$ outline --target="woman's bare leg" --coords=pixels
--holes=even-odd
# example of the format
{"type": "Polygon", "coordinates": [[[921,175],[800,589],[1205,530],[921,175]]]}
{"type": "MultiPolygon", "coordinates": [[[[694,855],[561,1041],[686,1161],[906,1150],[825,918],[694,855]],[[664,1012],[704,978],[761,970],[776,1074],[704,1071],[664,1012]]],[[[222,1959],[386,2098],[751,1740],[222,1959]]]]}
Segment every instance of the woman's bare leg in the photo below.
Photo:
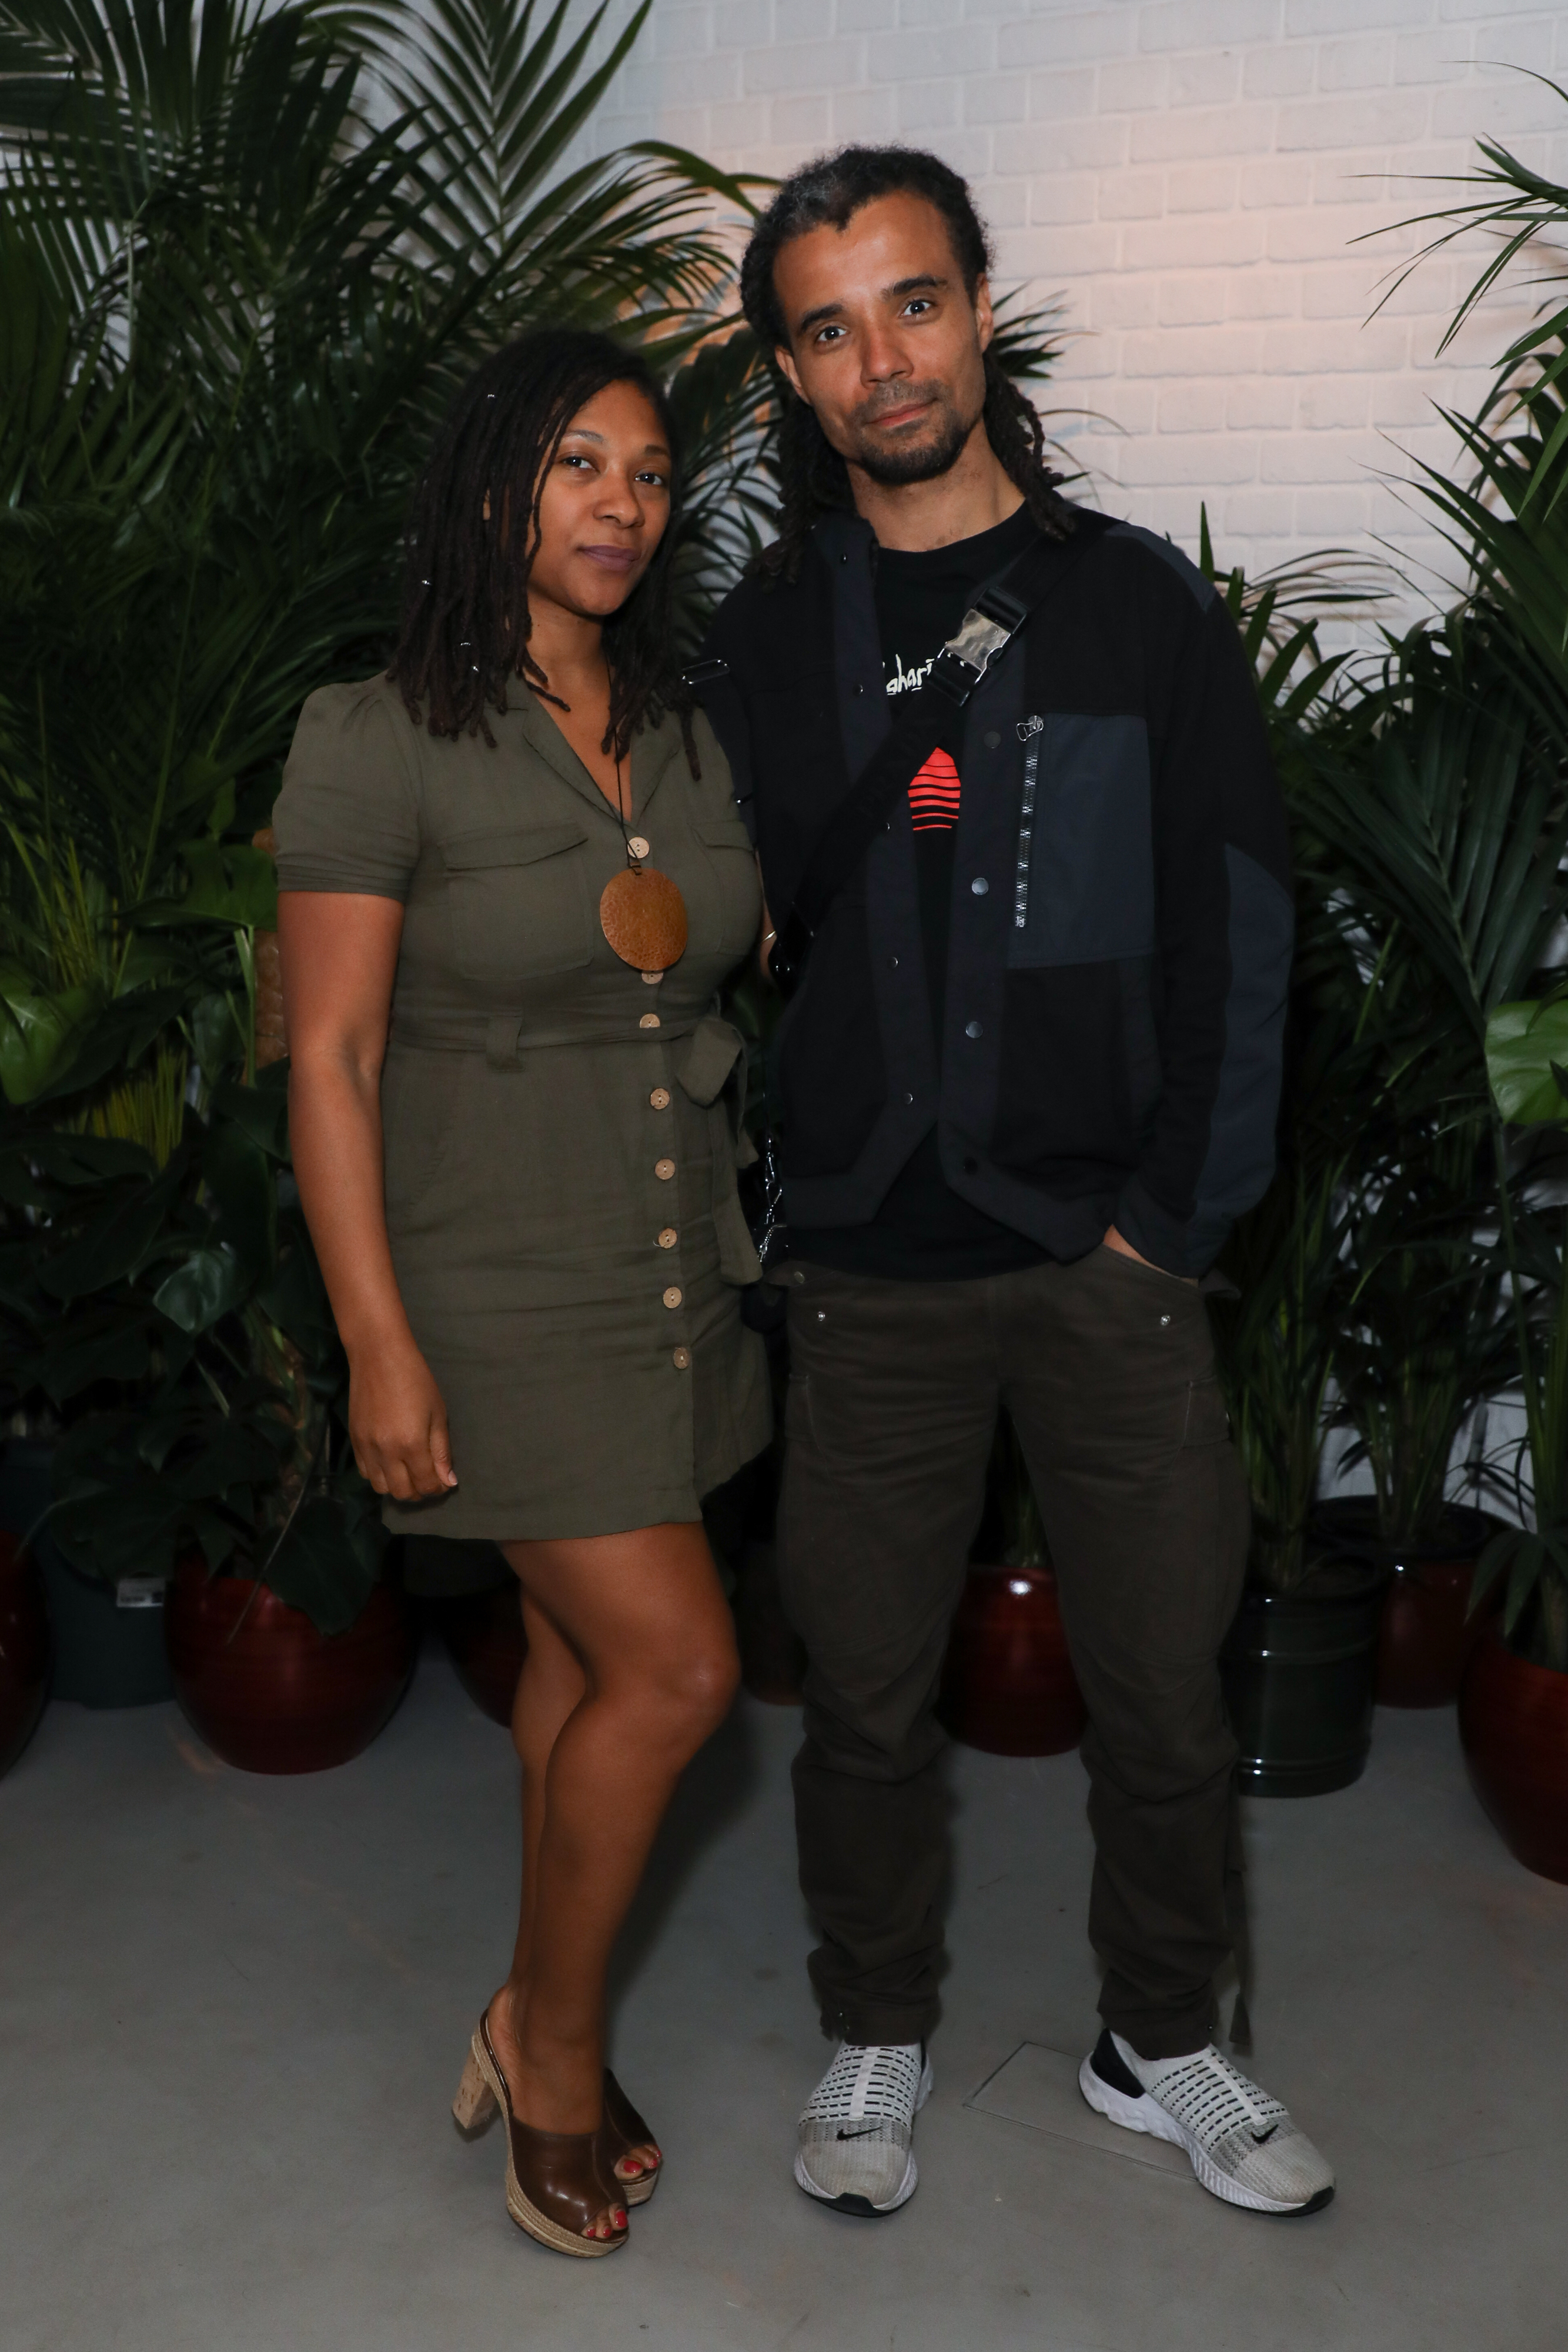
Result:
{"type": "Polygon", "coordinates": [[[543,1782],[542,1815],[526,1886],[515,1969],[491,2005],[491,2032],[519,2119],[543,2130],[591,2131],[601,2116],[605,1978],[611,1951],[681,1769],[727,1714],[738,1679],[732,1623],[700,1524],[664,1525],[614,1537],[505,1546],[534,1617],[544,1617],[559,1647],[545,1640],[538,1677],[547,1722],[519,1729],[526,1774],[543,1782]],[[578,1662],[581,1696],[561,1719],[568,1682],[560,1651],[578,1662]],[[545,1752],[546,1726],[552,1716],[559,1726],[545,1752]]]}
{"type": "Polygon", "coordinates": [[[526,1985],[533,1907],[545,1808],[548,1766],[558,1735],[586,1693],[580,1660],[546,1614],[523,1594],[521,1605],[528,1647],[510,1719],[512,1738],[521,1767],[523,1861],[518,1927],[509,1982],[514,1988],[526,1985]]]}

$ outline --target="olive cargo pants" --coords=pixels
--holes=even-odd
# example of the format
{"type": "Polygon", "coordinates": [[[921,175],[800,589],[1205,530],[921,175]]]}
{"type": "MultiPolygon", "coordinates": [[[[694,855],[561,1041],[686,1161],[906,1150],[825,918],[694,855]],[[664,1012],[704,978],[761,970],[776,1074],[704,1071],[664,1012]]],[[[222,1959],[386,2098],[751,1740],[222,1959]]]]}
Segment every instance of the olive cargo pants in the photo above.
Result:
{"type": "Polygon", "coordinates": [[[1216,1380],[1207,1309],[1196,1287],[1102,1247],[1082,1259],[978,1280],[916,1283],[854,1276],[795,1260],[787,1270],[791,1370],[779,1549],[783,1604],[808,1649],[804,1741],[793,1771],[801,1885],[822,1939],[809,1963],[826,2032],[859,2042],[914,2042],[936,2023],[947,1835],[941,1730],[933,1715],[946,1642],[980,1512],[998,1403],[1007,1406],[1028,1463],[1056,1571],[1070,1648],[1090,1714],[1083,1748],[1096,1852],[1088,1931],[1104,1969],[1100,2013],[1144,2057],[1184,2054],[1211,2037],[1215,1973],[1231,1948],[1239,1860],[1232,1774],[1237,1750],[1223,1714],[1216,1655],[1239,1600],[1249,1534],[1248,1505],[1216,1380]]]}

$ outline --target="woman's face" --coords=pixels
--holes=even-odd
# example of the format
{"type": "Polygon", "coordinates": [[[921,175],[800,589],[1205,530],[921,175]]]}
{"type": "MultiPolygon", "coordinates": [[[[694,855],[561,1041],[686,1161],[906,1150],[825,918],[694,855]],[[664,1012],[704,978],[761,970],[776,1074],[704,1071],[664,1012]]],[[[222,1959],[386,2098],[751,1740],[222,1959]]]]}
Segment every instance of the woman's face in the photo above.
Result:
{"type": "Polygon", "coordinates": [[[528,592],[581,617],[599,618],[612,614],[625,602],[650,563],[668,522],[671,499],[671,455],[657,413],[643,389],[623,381],[603,388],[573,416],[546,472],[538,511],[539,539],[530,564],[528,592]]]}

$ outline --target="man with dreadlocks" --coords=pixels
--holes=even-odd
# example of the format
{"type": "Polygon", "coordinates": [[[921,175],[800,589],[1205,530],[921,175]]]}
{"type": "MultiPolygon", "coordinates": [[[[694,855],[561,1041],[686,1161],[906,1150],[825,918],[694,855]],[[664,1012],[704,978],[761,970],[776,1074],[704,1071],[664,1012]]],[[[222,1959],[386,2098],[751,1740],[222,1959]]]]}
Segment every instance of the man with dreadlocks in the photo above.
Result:
{"type": "Polygon", "coordinates": [[[778,1055],[791,1376],[779,1540],[785,1603],[809,1651],[804,1744],[793,1768],[801,1882],[821,1935],[810,1969],[835,2057],[801,2117],[794,2175],[808,2194],[852,2214],[886,2214],[914,2192],[913,2118],[929,2091],[946,1851],[936,1689],[1001,1406],[1012,1418],[1041,1508],[1091,1727],[1084,1744],[1096,1854],[1089,1932],[1103,1964],[1101,2036],[1079,2079],[1092,2107],[1185,2147],[1201,2184],[1228,2202],[1288,2214],[1326,2203],[1333,2176],[1290,2116],[1213,2047],[1215,1979],[1240,1928],[1233,1742],[1222,1711],[1216,1653],[1241,1592],[1249,1523],[1197,1281],[1270,1175],[1292,922],[1286,830],[1247,663],[1222,600],[1168,542],[1064,503],[1043,461],[1040,422],[993,358],[987,240],[963,181],[930,154],[851,147],[789,177],[758,223],[742,267],[745,312],[781,379],[780,533],[719,613],[698,678],[729,757],[792,978],[778,1055]]]}

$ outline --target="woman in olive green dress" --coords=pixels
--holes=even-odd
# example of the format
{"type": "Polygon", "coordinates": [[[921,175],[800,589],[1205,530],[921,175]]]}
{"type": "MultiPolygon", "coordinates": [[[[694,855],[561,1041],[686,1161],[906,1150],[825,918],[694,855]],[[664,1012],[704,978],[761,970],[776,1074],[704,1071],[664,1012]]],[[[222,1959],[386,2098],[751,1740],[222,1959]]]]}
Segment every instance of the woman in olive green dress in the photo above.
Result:
{"type": "Polygon", "coordinates": [[[668,408],[647,369],[605,338],[550,330],[488,360],[454,403],[416,500],[400,644],[388,675],[314,694],[303,710],[276,812],[294,1167],[350,1367],[350,1435],[391,1528],[497,1540],[519,1579],[528,1647],[513,1722],[524,1778],[524,1887],[514,1963],[476,2030],[455,2112],[466,2126],[506,2116],[508,2210],[539,2241],[583,2256],[612,2252],[658,2179],[659,2147],[603,2065],[606,1962],[677,1776],[729,1706],[737,1676],[730,1620],[700,1524],[700,1499],[766,1444],[769,1414],[759,1345],[739,1322],[739,1290],[758,1271],[735,1189],[744,1055],[715,997],[757,939],[760,890],[722,752],[681,694],[668,622],[676,457],[668,408]]]}

